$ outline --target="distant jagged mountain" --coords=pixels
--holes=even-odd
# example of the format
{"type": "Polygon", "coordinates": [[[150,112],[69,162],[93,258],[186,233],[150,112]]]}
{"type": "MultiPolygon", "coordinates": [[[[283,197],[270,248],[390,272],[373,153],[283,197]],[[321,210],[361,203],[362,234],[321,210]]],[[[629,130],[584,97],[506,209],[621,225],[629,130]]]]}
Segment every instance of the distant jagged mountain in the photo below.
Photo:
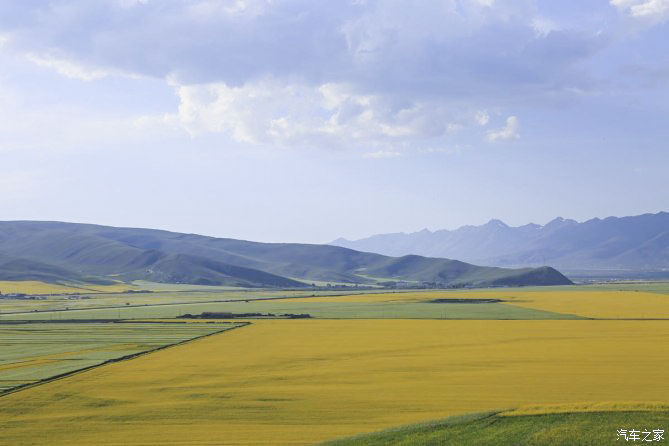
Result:
{"type": "Polygon", "coordinates": [[[313,281],[322,281],[364,284],[386,281],[428,282],[438,286],[552,285],[572,283],[551,267],[515,269],[481,267],[454,260],[416,256],[392,257],[326,245],[262,243],[148,229],[124,228],[57,222],[11,221],[0,223],[0,280],[88,281],[123,280],[146,280],[158,282],[255,287],[275,287],[288,288],[308,286],[313,281]]]}
{"type": "Polygon", "coordinates": [[[569,219],[557,218],[545,225],[529,224],[518,227],[511,227],[499,220],[492,220],[482,226],[464,226],[455,230],[440,230],[433,232],[426,229],[413,233],[384,234],[353,241],[339,238],[329,244],[369,252],[393,256],[416,254],[425,256],[454,258],[483,265],[509,267],[532,266],[549,264],[560,269],[583,270],[614,269],[643,271],[669,269],[669,212],[660,213],[618,218],[613,216],[603,219],[595,218],[582,223],[569,219]]]}

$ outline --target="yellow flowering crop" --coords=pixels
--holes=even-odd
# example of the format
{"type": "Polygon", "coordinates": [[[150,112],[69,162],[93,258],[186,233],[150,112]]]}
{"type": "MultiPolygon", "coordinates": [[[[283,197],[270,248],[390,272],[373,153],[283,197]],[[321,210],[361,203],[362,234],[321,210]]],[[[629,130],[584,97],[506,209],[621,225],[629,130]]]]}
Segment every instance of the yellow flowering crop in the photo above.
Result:
{"type": "Polygon", "coordinates": [[[669,321],[602,321],[578,320],[502,321],[429,320],[262,320],[238,329],[128,361],[110,365],[0,398],[1,444],[312,444],[318,441],[463,413],[537,405],[628,404],[666,404],[669,400],[669,386],[665,385],[669,361],[669,321]]]}
{"type": "Polygon", "coordinates": [[[48,294],[71,293],[109,292],[118,292],[136,288],[135,286],[124,283],[120,283],[108,285],[85,284],[77,285],[69,284],[71,285],[46,283],[37,281],[0,281],[0,292],[4,294],[16,293],[33,294],[48,294]]]}

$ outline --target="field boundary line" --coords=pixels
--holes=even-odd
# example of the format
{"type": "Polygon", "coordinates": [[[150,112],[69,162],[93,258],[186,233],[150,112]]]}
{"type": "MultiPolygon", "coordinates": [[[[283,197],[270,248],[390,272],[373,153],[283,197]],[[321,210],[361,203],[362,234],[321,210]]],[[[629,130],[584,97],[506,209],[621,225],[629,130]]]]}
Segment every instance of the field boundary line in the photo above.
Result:
{"type": "MultiPolygon", "coordinates": [[[[0,312],[0,318],[5,315],[30,314],[66,312],[93,310],[103,310],[165,306],[189,305],[219,303],[231,303],[293,299],[304,299],[334,297],[361,296],[368,294],[400,294],[416,292],[452,292],[460,290],[441,289],[439,290],[416,290],[398,291],[345,293],[341,294],[332,294],[301,296],[287,296],[265,297],[245,299],[244,298],[236,299],[224,299],[190,302],[177,302],[146,304],[138,304],[79,308],[38,310],[26,311],[14,311],[0,312]]],[[[127,294],[120,292],[113,293],[99,293],[102,294],[127,294]]],[[[178,291],[164,292],[167,293],[178,293],[178,291]]]]}
{"type": "MultiPolygon", "coordinates": [[[[0,318],[5,315],[31,314],[65,312],[86,311],[97,310],[117,310],[131,308],[143,308],[163,306],[176,306],[221,303],[233,303],[276,300],[297,299],[305,299],[325,297],[345,297],[357,294],[338,294],[336,295],[314,296],[290,296],[268,297],[249,299],[239,299],[213,300],[190,302],[176,302],[149,304],[136,304],[126,305],[108,306],[60,309],[37,310],[25,311],[16,311],[0,312],[0,318]]],[[[377,293],[380,294],[391,294],[389,293],[377,293]]]]}
{"type": "Polygon", "coordinates": [[[231,327],[209,333],[192,338],[187,339],[170,344],[160,346],[153,349],[143,351],[106,360],[98,364],[92,365],[56,375],[33,382],[20,385],[9,389],[0,393],[0,398],[25,390],[65,378],[110,364],[120,362],[127,361],[162,350],[183,345],[192,342],[208,337],[224,333],[236,329],[245,327],[252,324],[251,322],[244,321],[240,322],[233,322],[236,326],[231,327]]]}

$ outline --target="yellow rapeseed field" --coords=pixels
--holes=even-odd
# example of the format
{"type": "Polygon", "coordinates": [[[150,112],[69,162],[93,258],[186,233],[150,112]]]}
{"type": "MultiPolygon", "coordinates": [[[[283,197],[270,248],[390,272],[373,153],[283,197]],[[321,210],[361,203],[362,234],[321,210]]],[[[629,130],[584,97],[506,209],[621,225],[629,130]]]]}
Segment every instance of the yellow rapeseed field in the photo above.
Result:
{"type": "Polygon", "coordinates": [[[516,416],[546,414],[596,412],[614,412],[637,411],[665,412],[669,411],[669,404],[663,403],[601,402],[595,403],[579,403],[552,405],[529,405],[502,412],[498,415],[505,416],[516,416]]]}
{"type": "Polygon", "coordinates": [[[629,404],[666,404],[669,400],[669,384],[665,378],[669,365],[669,321],[605,321],[577,320],[503,321],[425,320],[263,320],[235,330],[124,362],[113,364],[0,398],[0,444],[309,444],[326,439],[469,412],[540,405],[629,404]]]}
{"type": "Polygon", "coordinates": [[[566,313],[595,318],[632,319],[638,318],[642,319],[669,318],[669,295],[644,292],[626,291],[536,291],[532,292],[518,292],[508,295],[500,294],[502,299],[510,301],[511,304],[530,308],[561,313],[566,313]]]}
{"type": "Polygon", "coordinates": [[[0,281],[0,292],[4,294],[14,293],[35,294],[48,294],[71,293],[89,293],[93,291],[98,292],[118,292],[136,288],[133,285],[122,283],[107,285],[84,284],[80,285],[53,284],[36,281],[0,281]]]}
{"type": "Polygon", "coordinates": [[[47,294],[81,292],[81,289],[69,286],[57,284],[52,284],[36,281],[0,281],[0,292],[4,294],[16,293],[35,294],[47,294]]]}
{"type": "Polygon", "coordinates": [[[558,313],[563,313],[594,318],[639,319],[669,318],[669,295],[645,292],[612,290],[608,291],[573,290],[566,289],[558,290],[525,291],[498,289],[462,291],[397,292],[393,293],[365,294],[329,297],[317,297],[305,299],[286,299],[285,302],[401,302],[412,303],[441,298],[498,298],[509,304],[558,313]]]}

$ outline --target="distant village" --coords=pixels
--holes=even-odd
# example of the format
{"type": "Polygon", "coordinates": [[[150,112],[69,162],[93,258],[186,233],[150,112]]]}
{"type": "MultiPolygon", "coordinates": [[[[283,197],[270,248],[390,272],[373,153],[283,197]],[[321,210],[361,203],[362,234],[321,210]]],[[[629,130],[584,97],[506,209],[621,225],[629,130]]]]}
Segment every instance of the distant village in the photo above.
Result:
{"type": "Polygon", "coordinates": [[[61,296],[65,299],[70,300],[91,299],[91,297],[86,295],[73,294],[63,295],[39,295],[20,293],[13,293],[3,294],[0,290],[0,299],[6,299],[29,300],[45,300],[51,296],[61,296]]]}

